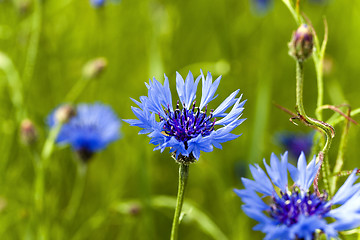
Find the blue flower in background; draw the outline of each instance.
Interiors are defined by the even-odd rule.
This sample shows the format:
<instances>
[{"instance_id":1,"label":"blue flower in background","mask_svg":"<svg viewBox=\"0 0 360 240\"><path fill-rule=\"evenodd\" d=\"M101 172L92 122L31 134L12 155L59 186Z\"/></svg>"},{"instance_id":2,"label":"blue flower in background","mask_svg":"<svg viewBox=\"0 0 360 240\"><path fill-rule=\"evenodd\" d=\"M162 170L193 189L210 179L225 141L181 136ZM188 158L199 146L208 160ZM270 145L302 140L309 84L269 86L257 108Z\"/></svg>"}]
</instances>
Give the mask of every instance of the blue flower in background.
<instances>
[{"instance_id":1,"label":"blue flower in background","mask_svg":"<svg viewBox=\"0 0 360 240\"><path fill-rule=\"evenodd\" d=\"M105 0L90 0L91 4L95 7L101 7L105 4Z\"/></svg>"},{"instance_id":2,"label":"blue flower in background","mask_svg":"<svg viewBox=\"0 0 360 240\"><path fill-rule=\"evenodd\" d=\"M90 2L92 5L93 6L96 8L104 7L103 6L107 3L105 2L110 2L116 4L121 2L121 0L106 0L108 1L102 0L90 0Z\"/></svg>"},{"instance_id":3,"label":"blue flower in background","mask_svg":"<svg viewBox=\"0 0 360 240\"><path fill-rule=\"evenodd\" d=\"M64 123L57 137L56 142L60 144L70 144L74 150L78 153L79 157L84 160L88 160L94 153L103 149L110 143L120 138L119 128L121 124L118 118L111 108L112 107L99 103L93 104L80 104L75 108L76 115L70 118L68 122ZM56 110L48 116L48 125L52 128L56 122L56 116L57 110ZM61 105L60 107L56 109L61 109Z\"/></svg>"},{"instance_id":4,"label":"blue flower in background","mask_svg":"<svg viewBox=\"0 0 360 240\"><path fill-rule=\"evenodd\" d=\"M360 183L353 185L357 178L354 171L336 193L332 199L328 199L327 195L325 192L319 196L309 190L312 184L320 165L316 163L315 156L307 166L305 155L302 153L299 158L297 167L288 163L287 152L285 152L280 161L275 154L271 154L270 167L264 160L264 164L268 174L256 164L255 166L250 165L250 169L254 180L244 178L242 179L245 189L240 190L234 189L235 193L240 197L244 203L242 207L243 211L250 217L258 221L260 223L253 229L261 231L266 234L265 240L280 239L289 239L293 240L297 239L312 240L315 233L319 230L328 237L336 238L339 231L349 230L358 227L360 223ZM289 173L294 183L288 183L288 171Z\"/></svg>"},{"instance_id":5,"label":"blue flower in background","mask_svg":"<svg viewBox=\"0 0 360 240\"><path fill-rule=\"evenodd\" d=\"M155 78L146 85L148 89L148 96L140 96L140 102L132 99L139 107L132 107L133 112L138 119L132 119L124 120L132 126L136 126L142 128L139 134L147 134L151 138L150 143L158 146L153 149L162 151L169 146L178 161L190 162L200 157L200 151L207 152L211 152L214 146L221 149L221 143L236 139L239 135L231 134L231 131L241 124L245 119L240 119L246 101L241 101L242 94L237 98L239 91L238 89L231 94L214 110L208 111L208 105L212 100L216 98L215 93L219 85L221 77L217 78L213 83L211 74L208 72L206 79L201 70L201 75L195 80L190 71L185 81L179 73L176 74L176 87L179 98L174 109L172 105L172 97L167 76L165 74L165 80L163 85L156 80ZM199 107L196 107L196 97L197 87L200 80L202 80L202 94ZM227 114L226 110L232 106L232 108Z\"/></svg>"},{"instance_id":6,"label":"blue flower in background","mask_svg":"<svg viewBox=\"0 0 360 240\"><path fill-rule=\"evenodd\" d=\"M256 15L264 16L262 15L264 15L272 8L274 0L250 0L250 4L252 12ZM309 0L310 3L317 4L325 4L329 2L329 0Z\"/></svg>"},{"instance_id":7,"label":"blue flower in background","mask_svg":"<svg viewBox=\"0 0 360 240\"><path fill-rule=\"evenodd\" d=\"M304 152L307 157L310 153L313 143L314 132L311 132L307 134L288 132L283 132L278 134L277 134L276 138L283 147L289 151L290 155L296 158L300 155L302 151Z\"/></svg>"},{"instance_id":8,"label":"blue flower in background","mask_svg":"<svg viewBox=\"0 0 360 240\"><path fill-rule=\"evenodd\" d=\"M250 0L250 3L252 11L257 15L264 15L273 5L273 1L271 0Z\"/></svg>"}]
</instances>

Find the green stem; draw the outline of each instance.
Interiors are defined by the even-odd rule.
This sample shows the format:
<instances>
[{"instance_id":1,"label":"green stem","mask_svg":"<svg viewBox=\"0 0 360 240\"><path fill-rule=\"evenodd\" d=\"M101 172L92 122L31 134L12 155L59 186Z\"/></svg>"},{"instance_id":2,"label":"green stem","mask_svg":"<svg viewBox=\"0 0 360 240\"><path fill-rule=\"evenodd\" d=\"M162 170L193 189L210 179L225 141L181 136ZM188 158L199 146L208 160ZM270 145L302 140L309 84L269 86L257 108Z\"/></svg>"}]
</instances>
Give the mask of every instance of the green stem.
<instances>
[{"instance_id":1,"label":"green stem","mask_svg":"<svg viewBox=\"0 0 360 240\"><path fill-rule=\"evenodd\" d=\"M11 95L10 93L12 103L16 110L16 119L19 124L24 118L26 116L26 112L24 104L23 93L23 86L20 77L19 73L11 59L5 54L1 52L0 53L0 69L3 70L6 76L11 93Z\"/></svg>"},{"instance_id":2,"label":"green stem","mask_svg":"<svg viewBox=\"0 0 360 240\"><path fill-rule=\"evenodd\" d=\"M29 44L27 52L25 65L23 75L23 80L26 85L28 82L32 78L36 62L37 52L38 54L39 41L41 32L42 12L42 5L43 3L39 0L35 0L34 3L34 12L32 18L32 33L29 42Z\"/></svg>"},{"instance_id":3,"label":"green stem","mask_svg":"<svg viewBox=\"0 0 360 240\"><path fill-rule=\"evenodd\" d=\"M295 21L299 26L302 21L302 18L301 17L296 11L293 6L292 2L289 1L291 0L282 0L284 4L285 4L292 15Z\"/></svg>"},{"instance_id":4,"label":"green stem","mask_svg":"<svg viewBox=\"0 0 360 240\"><path fill-rule=\"evenodd\" d=\"M65 216L67 220L72 220L79 208L84 191L86 181L87 169L87 164L82 162L78 162L77 165L77 173L75 185L73 189L71 197L66 210L65 212Z\"/></svg>"},{"instance_id":5,"label":"green stem","mask_svg":"<svg viewBox=\"0 0 360 240\"><path fill-rule=\"evenodd\" d=\"M57 137L61 129L62 125L61 123L58 123L51 129L47 139L46 140L42 151L41 156L42 161L47 161L51 155L53 151L54 145Z\"/></svg>"},{"instance_id":6,"label":"green stem","mask_svg":"<svg viewBox=\"0 0 360 240\"><path fill-rule=\"evenodd\" d=\"M332 123L330 124L334 126L345 120L347 118L342 117L344 116L340 116L336 118L335 117L334 115L333 118L332 116L329 122ZM359 108L352 110L350 114L350 117L353 117L359 114L360 112L360 108Z\"/></svg>"},{"instance_id":7,"label":"green stem","mask_svg":"<svg viewBox=\"0 0 360 240\"><path fill-rule=\"evenodd\" d=\"M326 141L323 150L319 153L317 161L322 161L323 166L322 169L323 179L326 191L327 191L331 197L331 194L328 181L329 180L330 172L329 165L326 158L326 155L331 145L332 139L334 134L333 130L331 126L325 123L315 119L310 118L306 114L303 103L303 87L304 75L303 62L297 60L296 71L296 108L301 118L308 124L315 126L324 132L326 136Z\"/></svg>"},{"instance_id":8,"label":"green stem","mask_svg":"<svg viewBox=\"0 0 360 240\"><path fill-rule=\"evenodd\" d=\"M65 102L70 103L72 103L76 102L76 101L80 95L86 88L91 80L89 79L79 79L75 85L74 85L70 91L66 96L65 98Z\"/></svg>"},{"instance_id":9,"label":"green stem","mask_svg":"<svg viewBox=\"0 0 360 240\"><path fill-rule=\"evenodd\" d=\"M179 170L179 179L178 190L176 207L172 226L171 236L170 240L176 240L178 236L178 232L180 221L180 217L183 204L185 190L187 182L189 170L189 165L180 163Z\"/></svg>"},{"instance_id":10,"label":"green stem","mask_svg":"<svg viewBox=\"0 0 360 240\"><path fill-rule=\"evenodd\" d=\"M316 116L318 120L322 121L323 118L322 109L320 108L323 104L323 91L324 87L323 86L323 59L320 59L320 61L315 61L315 56L314 59L316 68L317 78L317 86L318 92L317 103L317 107Z\"/></svg>"},{"instance_id":11,"label":"green stem","mask_svg":"<svg viewBox=\"0 0 360 240\"><path fill-rule=\"evenodd\" d=\"M46 140L41 154L41 158L36 162L36 172L35 187L34 196L35 206L35 210L37 214L38 228L38 239L47 239L46 227L44 211L44 207L45 177L45 171L47 164L47 162L53 151L54 146L57 136L60 131L62 124L58 123L51 129L47 139Z\"/></svg>"},{"instance_id":12,"label":"green stem","mask_svg":"<svg viewBox=\"0 0 360 240\"><path fill-rule=\"evenodd\" d=\"M334 168L333 173L335 173L335 174L341 171L343 165L344 159L344 153L347 143L347 138L350 125L350 121L348 119L347 122L346 122L341 136L339 148L337 157ZM338 179L337 177L333 177L331 186L332 188L332 192L334 192L336 188L337 180Z\"/></svg>"}]
</instances>

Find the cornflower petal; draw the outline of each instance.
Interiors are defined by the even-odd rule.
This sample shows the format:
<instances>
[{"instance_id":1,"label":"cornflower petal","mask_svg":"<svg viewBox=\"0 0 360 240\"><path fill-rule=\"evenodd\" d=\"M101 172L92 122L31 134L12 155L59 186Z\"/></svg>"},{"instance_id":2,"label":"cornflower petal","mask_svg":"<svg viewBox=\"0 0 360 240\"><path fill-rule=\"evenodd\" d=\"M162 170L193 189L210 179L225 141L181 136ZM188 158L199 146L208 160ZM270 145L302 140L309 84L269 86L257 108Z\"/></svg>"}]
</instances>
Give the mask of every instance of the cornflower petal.
<instances>
[{"instance_id":1,"label":"cornflower petal","mask_svg":"<svg viewBox=\"0 0 360 240\"><path fill-rule=\"evenodd\" d=\"M302 151L298 159L298 161L297 168L296 168L290 164L288 164L288 169L290 173L291 177L295 183L301 190L303 192L307 192L311 185L313 181L320 166L320 163L316 164L316 159L315 155L311 162L307 165L305 155Z\"/></svg>"},{"instance_id":2,"label":"cornflower petal","mask_svg":"<svg viewBox=\"0 0 360 240\"><path fill-rule=\"evenodd\" d=\"M245 187L248 188L253 189L253 190L268 196L272 196L274 194L275 190L272 185L271 182L263 170L258 166L254 167L255 166L250 165L250 170L255 180L255 181L250 180L242 177L242 181ZM261 184L258 184L260 180Z\"/></svg>"},{"instance_id":3,"label":"cornflower petal","mask_svg":"<svg viewBox=\"0 0 360 240\"><path fill-rule=\"evenodd\" d=\"M270 209L270 207L262 201L260 197L253 191L252 190L248 190L242 189L243 190L235 189L234 188L234 192L240 197L241 197L244 203L249 205L251 207L260 211L265 211Z\"/></svg>"},{"instance_id":4,"label":"cornflower petal","mask_svg":"<svg viewBox=\"0 0 360 240\"><path fill-rule=\"evenodd\" d=\"M211 139L208 137L203 137L200 135L199 135L195 138L191 139L188 143L188 152L191 152L197 160L200 156L200 151L206 152L210 152L213 151L213 147L211 144Z\"/></svg>"},{"instance_id":5,"label":"cornflower petal","mask_svg":"<svg viewBox=\"0 0 360 240\"><path fill-rule=\"evenodd\" d=\"M207 73L206 80L203 74L202 70L199 71L201 71L202 85L202 94L200 106L200 110L202 110L210 101L214 100L217 96L214 97L214 95L219 85L221 78L221 76L217 78L214 82L213 84L212 80L212 76L210 72Z\"/></svg>"},{"instance_id":6,"label":"cornflower petal","mask_svg":"<svg viewBox=\"0 0 360 240\"><path fill-rule=\"evenodd\" d=\"M251 208L247 205L244 205L242 208L245 213L252 218L260 222L266 222L271 224L272 220L260 211L257 209Z\"/></svg>"},{"instance_id":7,"label":"cornflower petal","mask_svg":"<svg viewBox=\"0 0 360 240\"><path fill-rule=\"evenodd\" d=\"M360 183L354 185L354 183L358 178L359 177L355 175L356 173L356 168L347 179L345 182L339 189L331 201L332 204L343 204L356 193L360 191Z\"/></svg>"},{"instance_id":8,"label":"cornflower petal","mask_svg":"<svg viewBox=\"0 0 360 240\"><path fill-rule=\"evenodd\" d=\"M223 117L227 115L223 113L228 109L228 108L236 103L237 99L235 98L238 93L240 90L238 89L231 94L215 109L214 114L213 112L214 117ZM241 95L239 98L240 98L243 96Z\"/></svg>"},{"instance_id":9,"label":"cornflower petal","mask_svg":"<svg viewBox=\"0 0 360 240\"><path fill-rule=\"evenodd\" d=\"M148 89L148 96L146 99L146 108L152 112L153 112L160 115L165 118L167 117L163 108L173 110L172 106L172 102L171 93L170 91L168 79L164 73L165 80L164 81L164 85L163 85L154 78L153 77L153 81L150 80L148 85L147 83L146 85Z\"/></svg>"},{"instance_id":10,"label":"cornflower petal","mask_svg":"<svg viewBox=\"0 0 360 240\"><path fill-rule=\"evenodd\" d=\"M279 187L281 191L286 192L287 190L288 181L287 174L287 163L288 165L287 156L287 152L282 156L281 157L281 163L275 154L273 152L270 159L271 167L267 165L265 159L263 159L264 164L269 175L271 179L275 186Z\"/></svg>"},{"instance_id":11,"label":"cornflower petal","mask_svg":"<svg viewBox=\"0 0 360 240\"><path fill-rule=\"evenodd\" d=\"M240 103L241 98L238 98L234 105L232 109L225 117L220 120L216 122L216 125L225 125L229 124L238 118L241 114L244 108L241 106L243 106L245 102Z\"/></svg>"}]
</instances>

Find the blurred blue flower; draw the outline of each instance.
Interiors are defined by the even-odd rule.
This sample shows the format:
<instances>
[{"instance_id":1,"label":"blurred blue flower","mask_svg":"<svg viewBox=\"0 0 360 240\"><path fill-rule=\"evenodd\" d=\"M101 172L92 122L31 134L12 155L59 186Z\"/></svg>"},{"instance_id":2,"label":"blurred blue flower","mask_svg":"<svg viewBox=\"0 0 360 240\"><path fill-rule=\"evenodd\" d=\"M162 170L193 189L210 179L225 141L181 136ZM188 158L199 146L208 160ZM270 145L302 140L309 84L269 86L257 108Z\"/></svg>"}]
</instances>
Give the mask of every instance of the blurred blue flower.
<instances>
[{"instance_id":1,"label":"blurred blue flower","mask_svg":"<svg viewBox=\"0 0 360 240\"><path fill-rule=\"evenodd\" d=\"M307 157L310 153L313 143L314 132L311 132L307 134L288 132L281 132L276 135L276 138L279 142L284 148L285 149L287 149L292 157L296 158L300 155L302 151L304 152Z\"/></svg>"},{"instance_id":2,"label":"blurred blue flower","mask_svg":"<svg viewBox=\"0 0 360 240\"><path fill-rule=\"evenodd\" d=\"M250 2L251 8L254 14L259 15L264 15L268 10L272 8L273 4L273 1L271 0L250 0Z\"/></svg>"},{"instance_id":3,"label":"blurred blue flower","mask_svg":"<svg viewBox=\"0 0 360 240\"><path fill-rule=\"evenodd\" d=\"M105 0L90 0L90 3L95 7L101 7L105 4Z\"/></svg>"},{"instance_id":4,"label":"blurred blue flower","mask_svg":"<svg viewBox=\"0 0 360 240\"><path fill-rule=\"evenodd\" d=\"M174 153L177 160L182 161L192 161L200 158L200 151L207 152L211 152L214 146L221 149L221 143L236 139L239 135L231 134L231 131L242 123L246 119L240 119L246 101L241 101L242 94L237 98L239 91L238 89L231 94L214 110L207 111L209 103L216 98L215 93L219 85L221 77L217 78L213 83L211 73L209 71L206 78L201 70L201 74L195 81L191 71L184 80L178 72L176 76L176 86L179 99L174 109L172 105L172 99L167 76L165 75L164 85L158 82L155 78L146 85L148 89L148 96L140 96L140 102L132 99L138 107L131 107L134 113L138 119L132 119L124 120L132 126L137 126L143 129L138 134L147 134L151 138L150 143L158 146L153 149L163 152L166 147L170 147L170 152ZM196 99L197 85L202 78L202 94L199 107L196 107ZM226 110L232 106L232 108L227 114Z\"/></svg>"},{"instance_id":5,"label":"blurred blue flower","mask_svg":"<svg viewBox=\"0 0 360 240\"><path fill-rule=\"evenodd\" d=\"M103 149L110 143L120 138L119 127L120 129L121 122L113 111L110 106L98 103L93 104L79 104L76 108L76 115L71 118L68 122L64 123L57 137L56 142L60 144L70 144L74 150L78 153L79 157L85 160L91 157L94 153ZM51 128L56 124L56 109L48 117L48 124Z\"/></svg>"},{"instance_id":6,"label":"blurred blue flower","mask_svg":"<svg viewBox=\"0 0 360 240\"><path fill-rule=\"evenodd\" d=\"M262 16L266 14L272 7L274 2L273 0L250 0L250 4L253 14ZM309 0L310 3L315 4L326 4L330 1L328 0Z\"/></svg>"},{"instance_id":7,"label":"blurred blue flower","mask_svg":"<svg viewBox=\"0 0 360 240\"><path fill-rule=\"evenodd\" d=\"M256 164L255 166L249 165L254 181L246 178L241 179L246 189L239 190L235 189L235 193L240 197L244 203L242 207L243 211L250 217L258 221L260 223L253 229L261 231L266 234L265 240L280 239L288 239L293 240L297 239L312 240L315 233L319 230L328 237L336 238L339 231L349 230L358 227L360 223L360 184L354 184L358 177L355 175L356 171L351 174L332 199L328 200L326 192L319 196L315 193L312 193L309 189L312 184L320 165L316 163L315 156L307 166L305 156L302 152L299 157L297 167L288 163L287 152L280 159L274 154L271 155L270 166L264 160L264 164L268 174ZM288 171L294 183L288 183ZM266 203L262 200L266 198Z\"/></svg>"},{"instance_id":8,"label":"blurred blue flower","mask_svg":"<svg viewBox=\"0 0 360 240\"><path fill-rule=\"evenodd\" d=\"M108 1L102 0L90 0L90 2L95 8L99 8L105 5L107 3L105 2L110 2L116 4L121 2L121 0L106 0Z\"/></svg>"}]
</instances>

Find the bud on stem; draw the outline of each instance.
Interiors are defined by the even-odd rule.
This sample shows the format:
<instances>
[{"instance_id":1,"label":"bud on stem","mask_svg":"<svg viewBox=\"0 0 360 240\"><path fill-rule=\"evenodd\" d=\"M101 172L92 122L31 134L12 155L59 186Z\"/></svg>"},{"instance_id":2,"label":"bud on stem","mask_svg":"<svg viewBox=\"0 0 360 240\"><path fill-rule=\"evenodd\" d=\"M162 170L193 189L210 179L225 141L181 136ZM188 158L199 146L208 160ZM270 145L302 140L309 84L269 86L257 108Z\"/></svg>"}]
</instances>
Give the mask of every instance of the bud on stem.
<instances>
[{"instance_id":1,"label":"bud on stem","mask_svg":"<svg viewBox=\"0 0 360 240\"><path fill-rule=\"evenodd\" d=\"M38 137L37 131L34 125L31 120L27 119L25 119L21 122L20 129L20 133L21 141L26 145L31 145L33 144L37 141Z\"/></svg>"},{"instance_id":2,"label":"bud on stem","mask_svg":"<svg viewBox=\"0 0 360 240\"><path fill-rule=\"evenodd\" d=\"M55 114L55 118L58 123L62 123L62 124L67 122L73 117L76 115L76 111L73 106L66 104L62 106L61 106L56 110Z\"/></svg>"},{"instance_id":3,"label":"bud on stem","mask_svg":"<svg viewBox=\"0 0 360 240\"><path fill-rule=\"evenodd\" d=\"M107 61L106 58L102 57L101 57L94 59L87 62L83 69L83 77L86 79L93 79L99 77L101 74L105 69L107 65Z\"/></svg>"},{"instance_id":4,"label":"bud on stem","mask_svg":"<svg viewBox=\"0 0 360 240\"><path fill-rule=\"evenodd\" d=\"M311 56L313 49L313 34L311 30L306 24L302 24L294 33L292 39L289 44L289 54L295 58L297 60L302 62L304 61Z\"/></svg>"}]
</instances>

